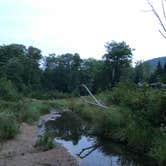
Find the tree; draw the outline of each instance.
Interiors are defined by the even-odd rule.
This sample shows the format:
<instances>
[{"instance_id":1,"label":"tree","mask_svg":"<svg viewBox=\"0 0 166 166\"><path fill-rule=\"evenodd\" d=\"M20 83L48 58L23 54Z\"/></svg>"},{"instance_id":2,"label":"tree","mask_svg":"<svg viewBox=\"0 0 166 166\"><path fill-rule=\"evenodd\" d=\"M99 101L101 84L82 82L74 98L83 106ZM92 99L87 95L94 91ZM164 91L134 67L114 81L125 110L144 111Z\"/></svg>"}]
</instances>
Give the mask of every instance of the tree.
<instances>
[{"instance_id":1,"label":"tree","mask_svg":"<svg viewBox=\"0 0 166 166\"><path fill-rule=\"evenodd\" d=\"M120 78L125 70L125 69L130 67L131 66L132 58L132 49L124 42L117 42L114 41L106 43L105 47L107 52L103 57L104 61L105 59L105 65L106 77L105 79L109 82L107 83L112 85L111 86L120 81Z\"/></svg>"},{"instance_id":2,"label":"tree","mask_svg":"<svg viewBox=\"0 0 166 166\"><path fill-rule=\"evenodd\" d=\"M7 63L13 58L16 58L20 56L24 56L26 53L26 47L24 45L16 44L9 44L11 45L6 45L0 46L0 75L1 77L5 75L5 71Z\"/></svg>"},{"instance_id":3,"label":"tree","mask_svg":"<svg viewBox=\"0 0 166 166\"><path fill-rule=\"evenodd\" d=\"M29 91L35 90L40 88L40 83L41 71L39 67L39 61L42 57L41 52L40 50L31 46L27 49L24 45L16 44L10 44L12 45L8 45L0 46L0 77L2 77L6 78L11 81L14 86L21 92L22 92L26 89Z\"/></svg>"},{"instance_id":4,"label":"tree","mask_svg":"<svg viewBox=\"0 0 166 166\"><path fill-rule=\"evenodd\" d=\"M163 72L166 73L166 61L164 64Z\"/></svg>"},{"instance_id":5,"label":"tree","mask_svg":"<svg viewBox=\"0 0 166 166\"><path fill-rule=\"evenodd\" d=\"M160 60L157 65L156 72L156 74L162 74L163 70L162 66L160 62Z\"/></svg>"},{"instance_id":6,"label":"tree","mask_svg":"<svg viewBox=\"0 0 166 166\"><path fill-rule=\"evenodd\" d=\"M41 51L40 49L30 46L27 51L28 51L27 54L30 58L36 60L37 62L42 58Z\"/></svg>"},{"instance_id":7,"label":"tree","mask_svg":"<svg viewBox=\"0 0 166 166\"><path fill-rule=\"evenodd\" d=\"M157 6L158 4L156 6L154 4L151 0L147 0L147 2L155 16L159 22L160 26L160 27L159 31L162 36L166 39L166 12L165 8L166 4L166 0L161 0L161 1L158 0L158 3L160 2L161 3L160 5L161 9L159 10L157 10Z\"/></svg>"},{"instance_id":8,"label":"tree","mask_svg":"<svg viewBox=\"0 0 166 166\"><path fill-rule=\"evenodd\" d=\"M149 78L151 74L151 72L149 64L145 62L141 61L137 61L134 69L135 74L134 75L134 82L137 83L142 82L140 81L145 81L149 80Z\"/></svg>"},{"instance_id":9,"label":"tree","mask_svg":"<svg viewBox=\"0 0 166 166\"><path fill-rule=\"evenodd\" d=\"M82 61L79 55L77 54L72 54L69 53L65 54L56 56L55 54L51 54L50 56L46 58L46 68L44 72L44 87L49 90L51 90L51 89L60 91L65 92L72 92L76 90L81 83L80 82L80 77L81 63Z\"/></svg>"},{"instance_id":10,"label":"tree","mask_svg":"<svg viewBox=\"0 0 166 166\"><path fill-rule=\"evenodd\" d=\"M85 59L82 61L81 70L81 82L82 84L86 84L88 87L93 93L100 89L104 89L104 84L103 84L105 81L103 77L103 61L94 59L92 58L87 58L89 59Z\"/></svg>"}]
</instances>

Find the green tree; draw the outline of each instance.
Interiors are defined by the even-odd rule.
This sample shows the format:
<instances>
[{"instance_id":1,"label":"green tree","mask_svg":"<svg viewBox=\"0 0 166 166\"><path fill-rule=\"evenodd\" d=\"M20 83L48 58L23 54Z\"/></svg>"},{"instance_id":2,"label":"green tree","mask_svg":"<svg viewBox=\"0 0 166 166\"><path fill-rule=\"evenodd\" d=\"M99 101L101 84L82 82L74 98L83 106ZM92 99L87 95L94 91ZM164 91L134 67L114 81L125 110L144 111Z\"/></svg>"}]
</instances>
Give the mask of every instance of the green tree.
<instances>
[{"instance_id":1,"label":"green tree","mask_svg":"<svg viewBox=\"0 0 166 166\"><path fill-rule=\"evenodd\" d=\"M51 54L50 56L46 58L46 68L44 72L44 81L43 79L44 86L45 88L50 90L52 89L64 92L72 92L79 88L80 82L80 73L79 75L81 68L81 61L82 61L79 55L77 54L72 54L69 53L65 54L56 56L55 54Z\"/></svg>"},{"instance_id":2,"label":"green tree","mask_svg":"<svg viewBox=\"0 0 166 166\"><path fill-rule=\"evenodd\" d=\"M141 61L137 61L134 69L135 73L134 74L134 82L137 83L143 81L148 81L151 74L151 72L149 64L145 62Z\"/></svg>"},{"instance_id":3,"label":"green tree","mask_svg":"<svg viewBox=\"0 0 166 166\"><path fill-rule=\"evenodd\" d=\"M105 45L106 51L107 53L103 56L104 62L105 60L106 79L108 84L112 86L116 83L119 82L121 75L122 77L123 72L126 68L130 68L131 67L132 57L132 49L124 42L119 42L111 41L113 42L109 42Z\"/></svg>"},{"instance_id":4,"label":"green tree","mask_svg":"<svg viewBox=\"0 0 166 166\"><path fill-rule=\"evenodd\" d=\"M163 71L162 64L161 66L160 60L157 65L156 72L156 74L161 74Z\"/></svg>"},{"instance_id":5,"label":"green tree","mask_svg":"<svg viewBox=\"0 0 166 166\"><path fill-rule=\"evenodd\" d=\"M28 91L32 91L40 88L40 84L41 70L39 67L39 62L42 56L40 50L31 46L27 49L24 45L14 44L10 44L12 45L8 45L0 46L0 77L4 77L11 81L14 86L21 92L23 92L26 88Z\"/></svg>"}]
</instances>

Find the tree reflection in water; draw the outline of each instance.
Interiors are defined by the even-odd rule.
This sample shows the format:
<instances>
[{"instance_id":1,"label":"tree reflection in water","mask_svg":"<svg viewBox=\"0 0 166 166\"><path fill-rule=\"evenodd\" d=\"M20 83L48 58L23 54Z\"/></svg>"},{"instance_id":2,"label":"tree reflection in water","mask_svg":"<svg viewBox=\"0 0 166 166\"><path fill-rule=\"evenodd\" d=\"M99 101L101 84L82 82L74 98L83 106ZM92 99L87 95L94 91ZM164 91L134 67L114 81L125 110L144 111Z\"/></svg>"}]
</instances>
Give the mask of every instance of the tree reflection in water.
<instances>
[{"instance_id":1,"label":"tree reflection in water","mask_svg":"<svg viewBox=\"0 0 166 166\"><path fill-rule=\"evenodd\" d=\"M81 159L83 159L90 155L96 150L100 152L103 156L109 156L110 158L113 156L119 157L118 158L117 162L116 160L116 165L119 166L153 166L156 164L152 162L154 161L148 161L147 157L145 158L142 157L133 153L129 152L125 146L121 144L113 143L109 140L106 140L99 137L94 137L91 146L84 144L79 152L77 152L77 156ZM73 145L77 146L78 142L82 139L82 136L88 136L88 132L91 128L75 113L71 112L63 112L60 117L58 117L54 122L53 120L49 121L45 124L46 128L46 130L51 136L55 138L59 138L66 141L72 141ZM90 126L93 127L93 125Z\"/></svg>"},{"instance_id":2,"label":"tree reflection in water","mask_svg":"<svg viewBox=\"0 0 166 166\"><path fill-rule=\"evenodd\" d=\"M84 131L84 128L82 119L74 113L70 112L63 112L60 117L59 117L54 121L49 121L45 124L47 132L51 133L54 137L57 137L65 140L66 141L70 140L71 141L72 141L74 145L76 145L80 139Z\"/></svg>"}]
</instances>

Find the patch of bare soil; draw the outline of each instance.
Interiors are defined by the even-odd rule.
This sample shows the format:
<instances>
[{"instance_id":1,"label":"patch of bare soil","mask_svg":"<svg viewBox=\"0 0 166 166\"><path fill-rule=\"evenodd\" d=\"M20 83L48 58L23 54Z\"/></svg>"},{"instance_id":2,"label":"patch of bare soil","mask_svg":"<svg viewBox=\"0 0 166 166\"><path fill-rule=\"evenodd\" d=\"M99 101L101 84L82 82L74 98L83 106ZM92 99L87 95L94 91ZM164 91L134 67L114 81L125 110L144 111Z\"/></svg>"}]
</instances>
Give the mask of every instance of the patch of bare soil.
<instances>
[{"instance_id":1,"label":"patch of bare soil","mask_svg":"<svg viewBox=\"0 0 166 166\"><path fill-rule=\"evenodd\" d=\"M76 160L70 155L66 149L59 145L54 148L54 149L46 151L41 151L37 150L34 146L37 138L37 125L31 125L24 123L23 123L21 127L20 132L14 139L8 141L2 145L1 144L0 155L0 166L74 166L78 165Z\"/></svg>"}]
</instances>

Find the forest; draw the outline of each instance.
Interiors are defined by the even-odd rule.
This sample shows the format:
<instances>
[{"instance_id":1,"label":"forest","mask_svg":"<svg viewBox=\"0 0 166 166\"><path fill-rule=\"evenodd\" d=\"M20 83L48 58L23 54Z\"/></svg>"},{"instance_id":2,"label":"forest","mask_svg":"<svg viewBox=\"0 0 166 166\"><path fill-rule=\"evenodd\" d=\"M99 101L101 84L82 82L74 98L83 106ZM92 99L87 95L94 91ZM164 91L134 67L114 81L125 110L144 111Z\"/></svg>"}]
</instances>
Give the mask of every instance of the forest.
<instances>
[{"instance_id":1,"label":"forest","mask_svg":"<svg viewBox=\"0 0 166 166\"><path fill-rule=\"evenodd\" d=\"M143 82L150 83L154 83L158 82L162 83L166 83L166 62L163 66L159 61L156 69L151 69L151 67L145 62L138 61L133 68L132 59L132 53L133 49L128 46L125 42L117 42L113 41L105 44L106 52L103 56L102 60L97 60L92 58L86 59L81 59L78 53L72 54L68 53L61 55L57 55L53 53L46 57L42 56L42 53L40 49L31 46L27 48L23 45L15 44L0 46L0 73L1 93L0 98L6 100L14 100L21 95L29 97L45 98L56 98L57 95L75 95L84 94L84 89L83 91L80 84L86 84L93 93L98 93L102 91L109 90L120 82L129 82L137 84Z\"/></svg>"},{"instance_id":2,"label":"forest","mask_svg":"<svg viewBox=\"0 0 166 166\"><path fill-rule=\"evenodd\" d=\"M100 61L93 58L86 59L82 59L78 53L73 54L69 53L59 55L52 53L47 56L43 56L41 50L32 46L27 47L20 44L0 45L0 140L3 141L14 137L19 132L19 126L21 122L31 122L36 120L43 114L49 112L50 107L57 104L62 105L62 102L58 103L59 99L65 99L66 107L78 113L81 117L93 122L94 128L92 134L101 136L111 140L125 144L132 149L135 153L143 154L149 157L159 165L166 165L166 73L166 62L164 65L159 61L156 68L154 70L147 62L139 61L133 64L133 49L124 41L120 42L113 41L105 43L105 53ZM108 106L108 110L104 111L94 106L83 105L78 99L81 95L89 99L88 94L82 86L84 83L90 90L94 94L103 102Z\"/></svg>"}]
</instances>

